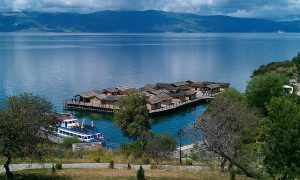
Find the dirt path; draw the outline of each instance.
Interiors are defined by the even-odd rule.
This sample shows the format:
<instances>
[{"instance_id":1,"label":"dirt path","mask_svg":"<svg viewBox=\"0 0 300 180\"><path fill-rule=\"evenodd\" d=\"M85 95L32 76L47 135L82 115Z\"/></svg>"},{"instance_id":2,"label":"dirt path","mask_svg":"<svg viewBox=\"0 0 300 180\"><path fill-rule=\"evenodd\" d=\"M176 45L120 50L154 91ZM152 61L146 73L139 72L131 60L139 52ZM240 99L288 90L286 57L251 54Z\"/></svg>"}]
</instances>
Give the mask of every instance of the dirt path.
<instances>
[{"instance_id":1,"label":"dirt path","mask_svg":"<svg viewBox=\"0 0 300 180\"><path fill-rule=\"evenodd\" d=\"M73 163L71 164L62 164L62 168L67 169L77 169L100 168L107 168L109 167L109 163ZM52 164L50 163L34 163L30 164L26 163L27 164L11 164L10 167L11 171L17 171L29 169L35 169L52 168ZM205 166L183 166L165 165L161 165L157 167L160 169L174 169L193 170L203 170L209 168ZM115 164L114 167L116 169L127 169L127 164ZM141 166L139 165L135 165L131 164L131 168L136 170ZM145 170L150 169L150 165L142 165L142 166ZM0 173L4 173L5 171L4 167L2 165L0 168Z\"/></svg>"}]
</instances>

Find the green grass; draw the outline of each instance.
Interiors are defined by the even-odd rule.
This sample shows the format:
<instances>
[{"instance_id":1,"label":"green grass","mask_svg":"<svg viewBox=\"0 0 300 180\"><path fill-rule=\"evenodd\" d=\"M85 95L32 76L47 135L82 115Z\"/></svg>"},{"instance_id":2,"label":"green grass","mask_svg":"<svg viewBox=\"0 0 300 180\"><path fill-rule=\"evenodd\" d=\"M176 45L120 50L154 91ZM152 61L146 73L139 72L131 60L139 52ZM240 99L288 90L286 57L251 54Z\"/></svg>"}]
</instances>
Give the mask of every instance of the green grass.
<instances>
[{"instance_id":1,"label":"green grass","mask_svg":"<svg viewBox=\"0 0 300 180\"><path fill-rule=\"evenodd\" d=\"M128 170L106 169L99 169L93 168L95 169L67 169L57 170L55 175L52 175L51 169L29 170L19 171L14 173L15 179L36 180L34 179L49 180L88 180L104 179L111 180L117 180L121 179L136 180L136 170ZM218 180L229 179L229 173L221 173L218 171L211 170L195 171L182 170L178 169L168 170L162 170L156 169L158 170L145 170L145 174L147 179L161 180L182 180L186 179L188 180L192 179L211 180ZM248 180L249 178L242 176L237 175L237 180ZM0 174L0 179L5 179L5 174Z\"/></svg>"}]
</instances>

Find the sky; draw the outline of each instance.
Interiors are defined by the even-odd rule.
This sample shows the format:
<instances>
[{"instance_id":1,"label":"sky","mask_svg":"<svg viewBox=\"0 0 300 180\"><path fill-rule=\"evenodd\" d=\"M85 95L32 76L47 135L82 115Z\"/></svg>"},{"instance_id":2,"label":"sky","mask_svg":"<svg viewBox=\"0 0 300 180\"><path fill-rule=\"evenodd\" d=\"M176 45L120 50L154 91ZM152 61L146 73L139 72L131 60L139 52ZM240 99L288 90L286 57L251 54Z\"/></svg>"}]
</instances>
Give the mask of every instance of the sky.
<instances>
[{"instance_id":1,"label":"sky","mask_svg":"<svg viewBox=\"0 0 300 180\"><path fill-rule=\"evenodd\" d=\"M60 12L76 12L85 13L106 10L149 10L149 9L174 12L192 13L202 15L226 15L240 17L248 17L281 20L288 20L299 19L300 15L300 0L0 0L0 11L18 11L22 10L33 11Z\"/></svg>"}]
</instances>

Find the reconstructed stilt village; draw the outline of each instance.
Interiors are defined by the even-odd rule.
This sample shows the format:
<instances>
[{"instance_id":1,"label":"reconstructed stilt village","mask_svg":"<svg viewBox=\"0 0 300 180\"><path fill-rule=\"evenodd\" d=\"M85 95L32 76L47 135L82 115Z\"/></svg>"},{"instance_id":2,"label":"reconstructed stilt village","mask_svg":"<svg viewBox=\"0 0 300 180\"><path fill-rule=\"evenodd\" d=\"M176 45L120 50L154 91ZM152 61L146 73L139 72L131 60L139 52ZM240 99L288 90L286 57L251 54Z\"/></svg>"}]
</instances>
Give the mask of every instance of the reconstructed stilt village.
<instances>
[{"instance_id":1,"label":"reconstructed stilt village","mask_svg":"<svg viewBox=\"0 0 300 180\"><path fill-rule=\"evenodd\" d=\"M230 87L230 83L212 82L203 82L191 80L186 80L188 81L184 81L169 83L165 83L147 84L140 88L136 88L129 86L121 86L97 90L94 90L77 94L71 99L64 102L64 109L70 109L87 110L103 112L108 112L112 113L113 111L118 109L118 100L122 97L132 93L143 93L147 98L147 102L146 106L150 114L153 114L167 112L199 102L207 101L211 99L218 94L222 92Z\"/></svg>"}]
</instances>

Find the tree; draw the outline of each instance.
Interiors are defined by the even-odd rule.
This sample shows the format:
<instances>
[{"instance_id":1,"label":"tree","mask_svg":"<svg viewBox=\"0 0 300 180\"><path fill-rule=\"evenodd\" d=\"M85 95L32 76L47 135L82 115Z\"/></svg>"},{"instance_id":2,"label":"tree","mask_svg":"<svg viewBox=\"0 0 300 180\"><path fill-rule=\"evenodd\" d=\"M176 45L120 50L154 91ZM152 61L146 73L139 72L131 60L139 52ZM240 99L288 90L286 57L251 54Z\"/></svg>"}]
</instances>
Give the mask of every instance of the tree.
<instances>
[{"instance_id":1,"label":"tree","mask_svg":"<svg viewBox=\"0 0 300 180\"><path fill-rule=\"evenodd\" d=\"M146 146L146 154L156 162L159 164L160 163L164 160L168 158L174 152L176 148L176 140L172 137L169 135L157 135L151 140L150 141Z\"/></svg>"},{"instance_id":2,"label":"tree","mask_svg":"<svg viewBox=\"0 0 300 180\"><path fill-rule=\"evenodd\" d=\"M267 113L267 109L266 107L270 101L272 97L279 97L284 95L283 86L285 82L285 77L275 73L269 73L269 74L258 76L253 77L253 78L248 84L246 88L245 94L249 105L251 106L249 107L258 107L265 116Z\"/></svg>"},{"instance_id":3,"label":"tree","mask_svg":"<svg viewBox=\"0 0 300 180\"><path fill-rule=\"evenodd\" d=\"M290 100L285 98L273 98L270 103L268 107L268 117L262 121L261 130L261 137L263 142L263 154L265 155L264 162L268 172L272 175L280 178L281 179L298 179L300 176L300 109L298 105Z\"/></svg>"},{"instance_id":4,"label":"tree","mask_svg":"<svg viewBox=\"0 0 300 180\"><path fill-rule=\"evenodd\" d=\"M43 153L45 152L45 148L44 144L48 140L42 137L42 130L45 132L51 133L50 125L54 123L46 114L50 113L54 110L52 104L42 97L33 95L28 93L25 93L18 96L13 96L6 99L5 106L0 112L0 151L1 155L7 158L6 162L4 166L6 173L8 179L13 179L13 174L9 168L12 158L17 157L38 158L42 157ZM43 137L48 134L43 133Z\"/></svg>"},{"instance_id":5,"label":"tree","mask_svg":"<svg viewBox=\"0 0 300 180\"><path fill-rule=\"evenodd\" d=\"M149 122L149 118L148 111L146 105L147 101L146 96L141 93L135 93L120 98L119 103L119 109L115 114L115 121L116 125L120 127L125 136L126 136L130 138L135 141L137 140L141 140L145 138L149 135L151 127Z\"/></svg>"},{"instance_id":6,"label":"tree","mask_svg":"<svg viewBox=\"0 0 300 180\"><path fill-rule=\"evenodd\" d=\"M212 101L204 115L200 117L197 121L196 128L199 129L203 139L202 147L219 155L223 158L225 162L228 161L233 165L235 165L244 172L247 176L252 177L256 176L253 171L240 162L239 161L237 155L238 151L242 148L244 144L250 143L253 141L253 137L254 129L257 127L259 119L256 112L247 106L245 98L237 91L233 89L229 89L228 91L223 93L219 95Z\"/></svg>"}]
</instances>

